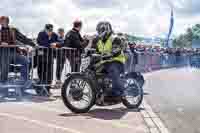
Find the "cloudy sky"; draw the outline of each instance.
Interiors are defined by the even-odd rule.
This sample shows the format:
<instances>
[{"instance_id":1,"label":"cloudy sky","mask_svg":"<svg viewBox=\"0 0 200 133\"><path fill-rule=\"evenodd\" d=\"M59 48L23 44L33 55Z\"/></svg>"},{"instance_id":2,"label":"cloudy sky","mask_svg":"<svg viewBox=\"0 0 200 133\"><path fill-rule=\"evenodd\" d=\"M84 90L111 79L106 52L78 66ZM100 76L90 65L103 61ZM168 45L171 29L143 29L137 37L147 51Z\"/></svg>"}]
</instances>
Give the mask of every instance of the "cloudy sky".
<instances>
[{"instance_id":1,"label":"cloudy sky","mask_svg":"<svg viewBox=\"0 0 200 133\"><path fill-rule=\"evenodd\" d=\"M73 20L77 18L81 19L84 23L83 33L94 33L96 24L101 20L107 20L111 22L113 26L115 31L127 32L135 35L152 37L153 36L165 36L168 31L170 20L170 7L173 7L174 11L175 24L173 34L177 35L183 32L188 27L192 25L200 22L200 0L1 0L0 7L0 15L9 15L12 19L12 25L16 26L24 33L29 35L36 35L43 28L46 23L51 23L55 25L55 28L64 27L67 31L71 28Z\"/></svg>"}]
</instances>

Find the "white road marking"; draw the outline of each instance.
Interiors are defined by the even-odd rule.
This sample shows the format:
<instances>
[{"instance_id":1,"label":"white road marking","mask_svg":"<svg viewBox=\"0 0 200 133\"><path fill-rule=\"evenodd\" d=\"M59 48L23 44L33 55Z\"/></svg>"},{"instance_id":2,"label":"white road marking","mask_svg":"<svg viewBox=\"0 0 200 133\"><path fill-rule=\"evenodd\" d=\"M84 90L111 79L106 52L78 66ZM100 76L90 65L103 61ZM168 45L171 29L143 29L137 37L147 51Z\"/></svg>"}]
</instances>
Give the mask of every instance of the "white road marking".
<instances>
[{"instance_id":1,"label":"white road marking","mask_svg":"<svg viewBox=\"0 0 200 133\"><path fill-rule=\"evenodd\" d=\"M6 113L0 113L0 116L8 117L9 118L19 120L25 121L30 123L45 127L57 129L61 129L60 130L69 132L74 133L82 133L84 132L80 132L76 130L64 127L59 126L54 124L41 121L27 118L28 117L21 116L17 116L12 114Z\"/></svg>"}]
</instances>

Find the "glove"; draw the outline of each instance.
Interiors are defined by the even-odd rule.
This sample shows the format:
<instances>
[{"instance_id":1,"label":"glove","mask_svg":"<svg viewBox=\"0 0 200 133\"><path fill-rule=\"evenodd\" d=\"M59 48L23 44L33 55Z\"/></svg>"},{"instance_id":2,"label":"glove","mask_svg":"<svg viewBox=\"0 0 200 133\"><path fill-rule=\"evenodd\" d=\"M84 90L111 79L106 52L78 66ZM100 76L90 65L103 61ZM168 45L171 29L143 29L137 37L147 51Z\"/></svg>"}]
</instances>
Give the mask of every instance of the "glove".
<instances>
[{"instance_id":1,"label":"glove","mask_svg":"<svg viewBox=\"0 0 200 133\"><path fill-rule=\"evenodd\" d=\"M112 58L114 56L111 54L104 54L102 57L103 60L108 60Z\"/></svg>"}]
</instances>

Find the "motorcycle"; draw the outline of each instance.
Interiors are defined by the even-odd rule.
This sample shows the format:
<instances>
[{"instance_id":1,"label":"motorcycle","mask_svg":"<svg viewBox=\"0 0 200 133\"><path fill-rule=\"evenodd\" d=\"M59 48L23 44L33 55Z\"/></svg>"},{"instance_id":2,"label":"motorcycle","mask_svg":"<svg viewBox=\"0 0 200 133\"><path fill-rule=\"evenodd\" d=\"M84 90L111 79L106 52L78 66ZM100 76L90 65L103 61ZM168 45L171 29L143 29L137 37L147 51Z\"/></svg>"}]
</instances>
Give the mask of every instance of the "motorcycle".
<instances>
[{"instance_id":1,"label":"motorcycle","mask_svg":"<svg viewBox=\"0 0 200 133\"><path fill-rule=\"evenodd\" d=\"M141 104L143 99L143 82L139 82L139 79L141 79L141 75L137 75L139 74L134 72L126 73L126 74L122 72L120 76L121 80L123 81L125 90L122 91L124 91L123 95L119 97L115 97L111 95L110 95L112 91L112 80L108 77L106 72L104 68L104 63L101 62L104 61L108 60L113 57L109 56L104 56L96 53L92 51L87 51L86 54L82 56L82 61L84 65L81 65L81 72L71 73L67 75L67 78L64 83L62 87L61 93L62 99L67 108L69 108L72 112L77 113L85 113L89 111L94 105L101 106L107 106L114 105L122 103L128 108L130 109L134 109L138 108Z\"/></svg>"}]
</instances>

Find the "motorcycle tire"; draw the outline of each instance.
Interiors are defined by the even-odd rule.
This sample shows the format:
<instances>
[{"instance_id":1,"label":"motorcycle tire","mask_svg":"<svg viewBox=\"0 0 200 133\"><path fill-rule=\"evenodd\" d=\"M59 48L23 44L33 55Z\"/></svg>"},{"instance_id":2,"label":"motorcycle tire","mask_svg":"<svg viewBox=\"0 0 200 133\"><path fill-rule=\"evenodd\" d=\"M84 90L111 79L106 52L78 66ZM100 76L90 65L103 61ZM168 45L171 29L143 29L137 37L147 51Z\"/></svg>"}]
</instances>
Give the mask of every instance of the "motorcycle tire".
<instances>
[{"instance_id":1,"label":"motorcycle tire","mask_svg":"<svg viewBox=\"0 0 200 133\"><path fill-rule=\"evenodd\" d=\"M61 92L62 99L66 107L74 113L87 113L92 107L95 104L96 100L96 91L95 86L92 82L91 79L88 78L83 75L79 74L74 74L76 75L72 75L67 79L66 79L62 87ZM91 95L91 99L90 102L88 106L84 108L78 108L72 105L70 101L68 100L66 92L67 92L68 86L70 83L70 82L74 80L75 79L80 79L86 82L87 82L90 87L92 96Z\"/></svg>"},{"instance_id":2,"label":"motorcycle tire","mask_svg":"<svg viewBox=\"0 0 200 133\"><path fill-rule=\"evenodd\" d=\"M144 96L143 92L143 88L142 88L137 80L137 78L136 80L133 76L132 78L132 75L128 75L124 78L126 79L130 79L134 80L134 83L136 87L140 90L139 97L140 97L138 101L136 102L138 103L133 104L129 102L129 100L125 97L127 96L123 96L122 99L122 103L129 109L135 109L139 108L139 107L141 104L143 100L143 94Z\"/></svg>"}]
</instances>

